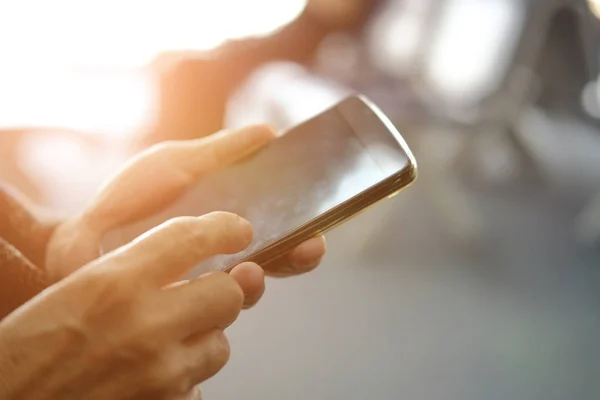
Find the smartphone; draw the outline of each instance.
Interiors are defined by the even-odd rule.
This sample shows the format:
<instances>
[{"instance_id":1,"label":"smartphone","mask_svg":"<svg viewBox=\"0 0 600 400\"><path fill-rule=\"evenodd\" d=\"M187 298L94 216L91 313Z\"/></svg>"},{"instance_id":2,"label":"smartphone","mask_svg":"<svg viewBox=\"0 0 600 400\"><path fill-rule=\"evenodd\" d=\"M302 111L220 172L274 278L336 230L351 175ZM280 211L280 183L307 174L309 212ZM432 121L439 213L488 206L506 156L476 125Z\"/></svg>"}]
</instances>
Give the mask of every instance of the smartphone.
<instances>
[{"instance_id":1,"label":"smartphone","mask_svg":"<svg viewBox=\"0 0 600 400\"><path fill-rule=\"evenodd\" d=\"M187 278L192 278L213 270L227 270L244 261L252 261L261 265L273 260L310 238L326 232L380 201L394 195L417 178L417 164L405 141L382 111L364 96L354 94L318 115L290 129L266 147L250 157L205 177L167 209L142 221L109 232L103 239L101 252L108 252L129 242L148 230L174 217L183 216L196 216L215 211L226 211L235 213L250 221L254 230L254 239L245 251L232 255L219 255L206 260L195 267Z\"/></svg>"}]
</instances>

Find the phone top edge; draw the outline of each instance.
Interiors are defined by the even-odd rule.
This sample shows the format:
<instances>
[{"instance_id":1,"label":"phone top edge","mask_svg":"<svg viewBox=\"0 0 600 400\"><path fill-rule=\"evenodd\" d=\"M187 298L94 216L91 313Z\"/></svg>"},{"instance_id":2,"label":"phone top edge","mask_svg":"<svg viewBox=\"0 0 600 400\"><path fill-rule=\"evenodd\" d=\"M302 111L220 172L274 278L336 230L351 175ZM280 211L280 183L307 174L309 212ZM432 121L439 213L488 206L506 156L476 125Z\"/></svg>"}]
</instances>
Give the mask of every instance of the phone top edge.
<instances>
[{"instance_id":1,"label":"phone top edge","mask_svg":"<svg viewBox=\"0 0 600 400\"><path fill-rule=\"evenodd\" d=\"M400 133L384 112L365 96L361 94L354 94L337 103L336 110L345 121L366 150L386 174L391 175L412 165L413 171L412 175L416 178L416 160L408 145Z\"/></svg>"},{"instance_id":2,"label":"phone top edge","mask_svg":"<svg viewBox=\"0 0 600 400\"><path fill-rule=\"evenodd\" d=\"M360 101L368 107L389 131L401 147L407 156L412 167L412 174L413 178L416 178L418 171L418 167L416 159L407 143L402 135L386 114L373 102L369 98L362 94L357 94L350 96Z\"/></svg>"}]
</instances>

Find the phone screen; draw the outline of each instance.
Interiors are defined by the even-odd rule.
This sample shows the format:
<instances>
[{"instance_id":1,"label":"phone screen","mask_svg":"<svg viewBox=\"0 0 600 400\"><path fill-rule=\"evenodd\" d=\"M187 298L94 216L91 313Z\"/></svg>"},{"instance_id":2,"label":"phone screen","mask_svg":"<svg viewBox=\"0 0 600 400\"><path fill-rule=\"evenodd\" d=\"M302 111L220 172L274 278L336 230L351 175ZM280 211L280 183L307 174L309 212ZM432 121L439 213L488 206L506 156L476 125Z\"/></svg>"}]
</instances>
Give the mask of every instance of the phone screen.
<instances>
[{"instance_id":1,"label":"phone screen","mask_svg":"<svg viewBox=\"0 0 600 400\"><path fill-rule=\"evenodd\" d=\"M215 211L226 211L235 213L250 221L254 230L254 237L250 246L242 253L216 256L198 265L189 276L193 277L212 270L223 269L260 249L272 241L316 218L325 212L376 184L388 176L367 151L344 118L336 109L332 109L292 129L267 147L244 161L228 167L202 179L196 186L169 208L151 218L115 231L107 241L106 250L110 250L130 241L144 232L171 218L179 216L196 216Z\"/></svg>"}]
</instances>

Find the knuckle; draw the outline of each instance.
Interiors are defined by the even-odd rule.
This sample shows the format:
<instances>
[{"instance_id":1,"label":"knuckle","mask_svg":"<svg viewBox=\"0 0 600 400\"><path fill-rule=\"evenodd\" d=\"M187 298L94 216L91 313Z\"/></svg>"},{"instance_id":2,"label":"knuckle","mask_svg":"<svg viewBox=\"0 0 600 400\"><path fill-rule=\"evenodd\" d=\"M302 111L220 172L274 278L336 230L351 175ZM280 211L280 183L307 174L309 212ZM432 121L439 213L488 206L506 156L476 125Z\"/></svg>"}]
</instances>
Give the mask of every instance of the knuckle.
<instances>
[{"instance_id":1,"label":"knuckle","mask_svg":"<svg viewBox=\"0 0 600 400\"><path fill-rule=\"evenodd\" d=\"M133 315L127 322L121 320L117 323L113 323L113 328L106 329L102 332L94 331L90 336L91 340L90 355L96 362L105 363L109 362L116 363L120 365L137 365L141 363L146 363L156 358L161 350L156 339L150 330L143 326Z\"/></svg>"},{"instance_id":2,"label":"knuckle","mask_svg":"<svg viewBox=\"0 0 600 400\"><path fill-rule=\"evenodd\" d=\"M194 252L199 251L209 242L210 238L206 229L203 229L202 225L196 217L178 217L171 220L169 228L173 237L176 237L179 246L183 246L185 250Z\"/></svg>"},{"instance_id":3,"label":"knuckle","mask_svg":"<svg viewBox=\"0 0 600 400\"><path fill-rule=\"evenodd\" d=\"M138 309L130 314L127 322L123 321L119 326L125 326L122 333L117 336L117 346L123 349L123 353L129 358L138 359L147 359L156 357L160 352L160 340L156 337L157 329L159 322L147 312L142 309Z\"/></svg>"},{"instance_id":4,"label":"knuckle","mask_svg":"<svg viewBox=\"0 0 600 400\"><path fill-rule=\"evenodd\" d=\"M226 336L223 331L216 331L210 335L214 336L213 337L211 342L212 344L212 356L213 364L215 368L220 369L228 362L230 358L231 350L229 342Z\"/></svg>"},{"instance_id":5,"label":"knuckle","mask_svg":"<svg viewBox=\"0 0 600 400\"><path fill-rule=\"evenodd\" d=\"M103 330L115 323L123 323L129 320L134 315L135 303L133 298L131 289L122 279L118 279L118 276L110 271L98 271L86 275L85 279L81 279L81 284L73 298L78 298L78 306L82 311L82 320L89 328Z\"/></svg>"},{"instance_id":6,"label":"knuckle","mask_svg":"<svg viewBox=\"0 0 600 400\"><path fill-rule=\"evenodd\" d=\"M185 363L179 357L175 356L175 352L166 352L155 358L155 367L150 369L151 379L163 388L168 388L172 389L177 387L179 382L186 373Z\"/></svg>"},{"instance_id":7,"label":"knuckle","mask_svg":"<svg viewBox=\"0 0 600 400\"><path fill-rule=\"evenodd\" d=\"M185 146L185 142L172 140L168 140L152 146L146 153L146 157L151 160L153 165L159 166L162 173L167 172L172 185L183 187L191 183L194 179L193 175L181 167L181 151L182 146Z\"/></svg>"},{"instance_id":8,"label":"knuckle","mask_svg":"<svg viewBox=\"0 0 600 400\"><path fill-rule=\"evenodd\" d=\"M215 330L209 334L205 350L206 352L206 358L203 364L203 375L212 376L222 369L227 363L229 361L231 352L229 342L223 331Z\"/></svg>"},{"instance_id":9,"label":"knuckle","mask_svg":"<svg viewBox=\"0 0 600 400\"><path fill-rule=\"evenodd\" d=\"M178 246L184 246L185 251L198 252L201 256L208 252L218 254L224 253L228 254L238 252L246 248L250 243L252 239L252 227L249 222L235 214L227 212L215 212L205 215L200 218L186 216L173 218L167 222L165 228L169 230L169 235L177 239Z\"/></svg>"},{"instance_id":10,"label":"knuckle","mask_svg":"<svg viewBox=\"0 0 600 400\"><path fill-rule=\"evenodd\" d=\"M221 314L226 321L228 325L232 323L236 320L243 306L245 296L241 288L234 278L228 274L223 272L215 272L216 284L218 288L218 301L219 303L218 308Z\"/></svg>"},{"instance_id":11,"label":"knuckle","mask_svg":"<svg viewBox=\"0 0 600 400\"><path fill-rule=\"evenodd\" d=\"M136 330L127 335L122 344L121 358L124 358L138 360L147 360L156 357L160 350L155 340L148 336L146 331L141 330Z\"/></svg>"},{"instance_id":12,"label":"knuckle","mask_svg":"<svg viewBox=\"0 0 600 400\"><path fill-rule=\"evenodd\" d=\"M252 226L248 221L237 215L232 213L220 211L207 214L204 217L214 225L212 231L215 235L215 239L218 243L219 251L227 253L234 253L242 250L250 244L253 234Z\"/></svg>"},{"instance_id":13,"label":"knuckle","mask_svg":"<svg viewBox=\"0 0 600 400\"><path fill-rule=\"evenodd\" d=\"M204 165L204 169L208 171L218 166L221 162L222 157L221 152L219 148L218 142L213 141L205 140L202 147L202 160Z\"/></svg>"}]
</instances>

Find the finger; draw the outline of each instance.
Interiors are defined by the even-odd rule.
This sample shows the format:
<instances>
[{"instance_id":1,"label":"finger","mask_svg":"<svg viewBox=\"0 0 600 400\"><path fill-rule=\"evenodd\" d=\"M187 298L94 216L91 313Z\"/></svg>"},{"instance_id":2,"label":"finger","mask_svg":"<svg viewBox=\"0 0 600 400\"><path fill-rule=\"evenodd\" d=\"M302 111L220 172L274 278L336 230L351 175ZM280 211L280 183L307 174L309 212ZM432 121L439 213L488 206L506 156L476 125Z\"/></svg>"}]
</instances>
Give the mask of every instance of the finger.
<instances>
[{"instance_id":1,"label":"finger","mask_svg":"<svg viewBox=\"0 0 600 400\"><path fill-rule=\"evenodd\" d=\"M225 366L229 359L230 355L230 346L226 336L223 331L215 330L200 336L192 337L185 341L181 349L185 352L188 367L191 385L194 386L199 384L210 378L220 371Z\"/></svg>"},{"instance_id":2,"label":"finger","mask_svg":"<svg viewBox=\"0 0 600 400\"><path fill-rule=\"evenodd\" d=\"M155 310L157 324L159 330L170 336L175 336L181 339L200 333L206 332L215 329L224 329L231 325L238 317L244 303L244 292L235 279L227 273L218 271L206 274L198 278L173 286L164 289L159 298L159 309Z\"/></svg>"},{"instance_id":3,"label":"finger","mask_svg":"<svg viewBox=\"0 0 600 400\"><path fill-rule=\"evenodd\" d=\"M140 281L162 286L172 283L182 276L201 261L218 254L234 254L243 250L249 245L252 239L252 228L248 222L234 214L223 212L216 212L197 217L181 217L170 220L142 235L129 244L124 246L108 256L108 260L100 259L108 262L107 268L112 268L116 274L136 281Z\"/></svg>"},{"instance_id":4,"label":"finger","mask_svg":"<svg viewBox=\"0 0 600 400\"><path fill-rule=\"evenodd\" d=\"M320 263L326 252L326 241L323 235L308 240L300 245L290 252L268 263L263 266L265 272L268 276L283 277L303 274L316 268Z\"/></svg>"},{"instance_id":5,"label":"finger","mask_svg":"<svg viewBox=\"0 0 600 400\"><path fill-rule=\"evenodd\" d=\"M173 398L171 399L174 400L202 400L202 394L200 388L196 386L191 389L189 393L187 393L184 395Z\"/></svg>"},{"instance_id":6,"label":"finger","mask_svg":"<svg viewBox=\"0 0 600 400\"><path fill-rule=\"evenodd\" d=\"M175 142L165 149L165 154L167 161L185 173L194 181L206 174L242 159L262 148L272 141L276 136L275 130L266 125L258 125L239 130L221 132L205 138L193 140L186 142ZM200 160L196 157L201 154Z\"/></svg>"},{"instance_id":7,"label":"finger","mask_svg":"<svg viewBox=\"0 0 600 400\"><path fill-rule=\"evenodd\" d=\"M142 153L126 165L100 192L84 213L82 220L96 230L104 232L120 225L134 222L163 209L179 197L202 176L239 160L265 146L276 137L274 130L264 124L237 130L225 131L203 138L194 140L165 142L155 146Z\"/></svg>"},{"instance_id":8,"label":"finger","mask_svg":"<svg viewBox=\"0 0 600 400\"><path fill-rule=\"evenodd\" d=\"M190 392L185 399L186 400L202 400L202 394L201 390L199 386L195 386Z\"/></svg>"},{"instance_id":9,"label":"finger","mask_svg":"<svg viewBox=\"0 0 600 400\"><path fill-rule=\"evenodd\" d=\"M171 394L169 398L187 397L196 385L210 378L222 369L229 359L230 353L229 343L222 330L214 330L203 334L192 337L168 349L158 362L148 367L149 376L161 387L166 389L165 394Z\"/></svg>"},{"instance_id":10,"label":"finger","mask_svg":"<svg viewBox=\"0 0 600 400\"><path fill-rule=\"evenodd\" d=\"M244 308L248 309L254 306L260 299L264 293L265 287L264 272L261 267L254 263L246 262L234 267L229 273L237 282L242 289L244 296Z\"/></svg>"}]
</instances>

